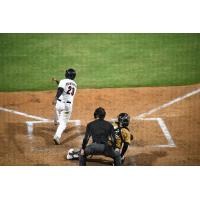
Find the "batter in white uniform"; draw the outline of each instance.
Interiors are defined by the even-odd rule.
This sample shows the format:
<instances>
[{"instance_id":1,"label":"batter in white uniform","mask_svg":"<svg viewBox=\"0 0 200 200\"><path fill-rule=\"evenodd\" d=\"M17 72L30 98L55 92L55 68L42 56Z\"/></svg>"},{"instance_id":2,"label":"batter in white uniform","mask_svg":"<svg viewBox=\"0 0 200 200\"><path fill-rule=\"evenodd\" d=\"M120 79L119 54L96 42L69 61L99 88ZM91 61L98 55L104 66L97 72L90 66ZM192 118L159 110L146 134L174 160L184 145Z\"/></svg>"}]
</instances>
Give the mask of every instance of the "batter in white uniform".
<instances>
[{"instance_id":1,"label":"batter in white uniform","mask_svg":"<svg viewBox=\"0 0 200 200\"><path fill-rule=\"evenodd\" d=\"M54 139L55 144L58 145L60 144L60 139L62 134L67 126L67 124L70 118L72 111L74 97L76 93L77 87L77 85L74 80L76 76L76 74L75 70L70 68L71 69L66 70L65 77L67 78L65 79L60 80L58 87L57 92L55 99L56 104L55 108L58 121L59 124L56 132L53 139Z\"/></svg>"}]
</instances>

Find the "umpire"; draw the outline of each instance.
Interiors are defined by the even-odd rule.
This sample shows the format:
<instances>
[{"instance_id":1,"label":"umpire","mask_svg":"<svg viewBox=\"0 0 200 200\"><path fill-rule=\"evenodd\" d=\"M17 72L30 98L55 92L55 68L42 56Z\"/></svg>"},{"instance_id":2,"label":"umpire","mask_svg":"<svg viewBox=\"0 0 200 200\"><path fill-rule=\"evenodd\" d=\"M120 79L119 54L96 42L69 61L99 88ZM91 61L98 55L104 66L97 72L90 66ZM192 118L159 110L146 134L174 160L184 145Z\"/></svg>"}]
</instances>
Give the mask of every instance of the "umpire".
<instances>
[{"instance_id":1,"label":"umpire","mask_svg":"<svg viewBox=\"0 0 200 200\"><path fill-rule=\"evenodd\" d=\"M120 166L121 164L121 160L120 153L115 151L114 150L114 145L112 146L108 144L109 139L111 139L113 145L114 143L115 145L114 129L112 125L112 124L107 121L104 120L106 113L104 109L105 108L100 107L95 110L94 115L95 120L89 123L86 128L86 132L83 140L82 147L79 159L79 165L81 166L85 166L86 164L87 156L90 155L102 155L113 158L115 167L116 166ZM92 138L92 144L87 145L90 138L91 136Z\"/></svg>"}]
</instances>

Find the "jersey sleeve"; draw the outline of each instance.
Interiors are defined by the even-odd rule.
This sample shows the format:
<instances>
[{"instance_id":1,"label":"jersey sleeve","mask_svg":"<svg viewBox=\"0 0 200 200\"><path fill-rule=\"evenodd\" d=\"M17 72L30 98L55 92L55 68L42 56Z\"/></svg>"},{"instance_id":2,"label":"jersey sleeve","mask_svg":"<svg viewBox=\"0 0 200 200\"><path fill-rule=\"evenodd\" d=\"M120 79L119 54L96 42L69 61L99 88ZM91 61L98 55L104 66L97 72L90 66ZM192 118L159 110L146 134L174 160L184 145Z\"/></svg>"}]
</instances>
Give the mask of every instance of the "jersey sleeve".
<instances>
[{"instance_id":1,"label":"jersey sleeve","mask_svg":"<svg viewBox=\"0 0 200 200\"><path fill-rule=\"evenodd\" d=\"M124 143L125 142L129 144L131 143L131 136L130 131L125 128L122 128L121 133Z\"/></svg>"},{"instance_id":2,"label":"jersey sleeve","mask_svg":"<svg viewBox=\"0 0 200 200\"><path fill-rule=\"evenodd\" d=\"M66 84L64 80L61 80L59 83L58 87L62 87L61 88L65 89L65 86Z\"/></svg>"}]
</instances>

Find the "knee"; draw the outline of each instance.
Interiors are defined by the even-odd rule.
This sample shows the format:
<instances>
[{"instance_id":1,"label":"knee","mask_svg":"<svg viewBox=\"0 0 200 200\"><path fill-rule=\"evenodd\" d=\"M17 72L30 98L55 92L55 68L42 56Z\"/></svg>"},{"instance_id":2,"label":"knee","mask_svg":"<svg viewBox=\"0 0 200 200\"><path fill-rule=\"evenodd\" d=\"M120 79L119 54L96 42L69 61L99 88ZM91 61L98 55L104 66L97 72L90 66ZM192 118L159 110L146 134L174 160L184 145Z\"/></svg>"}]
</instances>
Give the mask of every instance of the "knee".
<instances>
[{"instance_id":1,"label":"knee","mask_svg":"<svg viewBox=\"0 0 200 200\"><path fill-rule=\"evenodd\" d=\"M64 129L62 130L66 129L66 123L59 123L60 128Z\"/></svg>"},{"instance_id":2,"label":"knee","mask_svg":"<svg viewBox=\"0 0 200 200\"><path fill-rule=\"evenodd\" d=\"M121 156L120 157L120 152L115 152L115 158L120 158Z\"/></svg>"},{"instance_id":3,"label":"knee","mask_svg":"<svg viewBox=\"0 0 200 200\"><path fill-rule=\"evenodd\" d=\"M90 148L86 147L84 151L84 155L86 156L90 154L91 153L90 149L91 150Z\"/></svg>"}]
</instances>

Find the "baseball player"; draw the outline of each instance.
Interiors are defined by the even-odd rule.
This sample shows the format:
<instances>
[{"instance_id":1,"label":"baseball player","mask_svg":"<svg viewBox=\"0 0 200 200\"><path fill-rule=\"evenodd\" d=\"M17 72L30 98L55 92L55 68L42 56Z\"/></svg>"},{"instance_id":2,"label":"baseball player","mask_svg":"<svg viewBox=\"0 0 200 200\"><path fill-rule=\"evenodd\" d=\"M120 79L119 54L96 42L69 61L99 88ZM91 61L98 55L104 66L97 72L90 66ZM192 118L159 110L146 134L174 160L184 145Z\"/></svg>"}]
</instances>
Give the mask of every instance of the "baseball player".
<instances>
[{"instance_id":1,"label":"baseball player","mask_svg":"<svg viewBox=\"0 0 200 200\"><path fill-rule=\"evenodd\" d=\"M116 143L115 147L115 151L120 152L122 164L124 161L125 157L125 153L126 153L131 142L132 139L133 141L133 136L130 132L130 131L128 127L130 120L130 116L126 113L120 113L118 116L118 121L112 123L113 127L114 127L115 135L115 139Z\"/></svg>"},{"instance_id":2,"label":"baseball player","mask_svg":"<svg viewBox=\"0 0 200 200\"><path fill-rule=\"evenodd\" d=\"M70 68L71 69L67 69L65 75L66 79L61 79L58 85L57 93L53 102L53 103L55 106L56 113L59 125L58 124L57 130L53 138L54 141L56 145L59 145L61 136L65 129L70 118L72 111L74 97L76 93L77 87L77 85L74 80L76 76L76 72L74 69Z\"/></svg>"}]
</instances>

